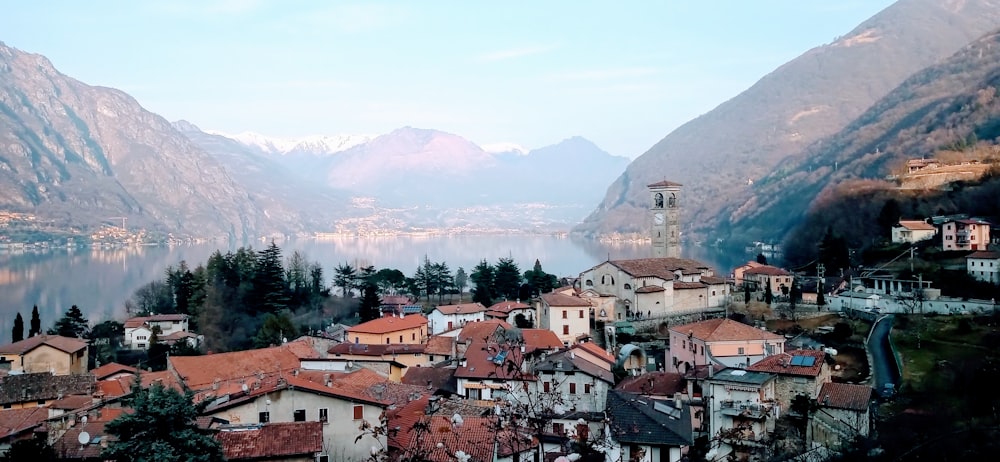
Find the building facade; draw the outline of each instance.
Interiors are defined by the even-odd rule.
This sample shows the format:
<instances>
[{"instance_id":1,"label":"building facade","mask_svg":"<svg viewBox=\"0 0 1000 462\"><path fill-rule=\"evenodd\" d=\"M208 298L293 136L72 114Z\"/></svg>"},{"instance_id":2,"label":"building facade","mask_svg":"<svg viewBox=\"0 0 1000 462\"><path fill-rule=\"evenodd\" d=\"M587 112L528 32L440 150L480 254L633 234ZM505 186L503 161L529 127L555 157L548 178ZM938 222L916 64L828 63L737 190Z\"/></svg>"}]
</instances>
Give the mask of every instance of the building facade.
<instances>
[{"instance_id":1,"label":"building facade","mask_svg":"<svg viewBox=\"0 0 1000 462\"><path fill-rule=\"evenodd\" d=\"M769 356L783 353L785 341L783 336L776 334L725 318L719 318L671 327L669 331L670 336L665 367L668 372L686 373L700 366L710 365L732 367L747 367Z\"/></svg>"},{"instance_id":2,"label":"building facade","mask_svg":"<svg viewBox=\"0 0 1000 462\"><path fill-rule=\"evenodd\" d=\"M941 226L942 242L943 250L948 251L967 251L988 250L988 245L990 242L990 232L991 224L987 221L975 219L958 219L944 222Z\"/></svg>"},{"instance_id":3,"label":"building facade","mask_svg":"<svg viewBox=\"0 0 1000 462\"><path fill-rule=\"evenodd\" d=\"M921 220L901 220L891 228L891 241L894 243L914 243L933 238L937 233L937 228L934 226Z\"/></svg>"},{"instance_id":4,"label":"building facade","mask_svg":"<svg viewBox=\"0 0 1000 462\"><path fill-rule=\"evenodd\" d=\"M680 258L680 226L679 222L680 204L680 184L667 181L647 185L651 195L650 213L652 222L651 231L651 239L653 250L653 256L657 258Z\"/></svg>"},{"instance_id":5,"label":"building facade","mask_svg":"<svg viewBox=\"0 0 1000 462\"><path fill-rule=\"evenodd\" d=\"M968 274L977 280L987 282L994 284L1000 284L1000 252L994 251L986 251L980 250L966 256L967 270Z\"/></svg>"}]
</instances>

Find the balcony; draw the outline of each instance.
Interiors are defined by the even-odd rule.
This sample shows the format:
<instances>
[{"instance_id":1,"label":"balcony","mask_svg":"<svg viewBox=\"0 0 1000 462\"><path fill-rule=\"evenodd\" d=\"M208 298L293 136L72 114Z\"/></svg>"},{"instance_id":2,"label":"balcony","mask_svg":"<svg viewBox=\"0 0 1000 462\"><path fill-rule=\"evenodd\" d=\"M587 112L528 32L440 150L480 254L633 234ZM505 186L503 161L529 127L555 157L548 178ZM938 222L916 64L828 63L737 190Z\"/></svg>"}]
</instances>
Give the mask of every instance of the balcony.
<instances>
[{"instance_id":1,"label":"balcony","mask_svg":"<svg viewBox=\"0 0 1000 462\"><path fill-rule=\"evenodd\" d=\"M721 414L726 416L744 418L754 420L765 420L771 413L772 405L768 404L758 404L742 402L737 402L730 400L720 401L719 410Z\"/></svg>"}]
</instances>

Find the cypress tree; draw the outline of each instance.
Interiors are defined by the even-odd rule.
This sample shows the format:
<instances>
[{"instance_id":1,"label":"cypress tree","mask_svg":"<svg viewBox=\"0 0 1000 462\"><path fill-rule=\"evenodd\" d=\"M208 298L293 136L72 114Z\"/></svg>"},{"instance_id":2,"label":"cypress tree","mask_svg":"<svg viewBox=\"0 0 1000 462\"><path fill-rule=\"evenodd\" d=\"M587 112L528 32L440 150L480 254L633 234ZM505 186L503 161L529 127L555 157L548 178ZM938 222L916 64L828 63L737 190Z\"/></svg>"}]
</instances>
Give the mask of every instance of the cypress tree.
<instances>
[{"instance_id":1,"label":"cypress tree","mask_svg":"<svg viewBox=\"0 0 1000 462\"><path fill-rule=\"evenodd\" d=\"M30 327L28 336L32 337L41 333L41 326L39 314L37 305L34 305L32 312L32 317L30 321Z\"/></svg>"},{"instance_id":2,"label":"cypress tree","mask_svg":"<svg viewBox=\"0 0 1000 462\"><path fill-rule=\"evenodd\" d=\"M24 339L24 324L23 319L20 313L18 312L15 318L12 329L12 342L16 342L20 341Z\"/></svg>"}]
</instances>

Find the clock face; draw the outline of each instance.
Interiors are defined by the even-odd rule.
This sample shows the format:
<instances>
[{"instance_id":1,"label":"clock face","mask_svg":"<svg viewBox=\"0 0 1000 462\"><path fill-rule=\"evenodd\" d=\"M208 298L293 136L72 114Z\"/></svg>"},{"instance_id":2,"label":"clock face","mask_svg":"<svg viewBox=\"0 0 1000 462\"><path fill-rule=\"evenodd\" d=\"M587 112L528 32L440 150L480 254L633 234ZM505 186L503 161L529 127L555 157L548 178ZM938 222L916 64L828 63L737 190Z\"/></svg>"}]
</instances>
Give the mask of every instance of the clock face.
<instances>
[{"instance_id":1,"label":"clock face","mask_svg":"<svg viewBox=\"0 0 1000 462\"><path fill-rule=\"evenodd\" d=\"M655 213L654 216L654 223L658 225L659 225L664 223L664 217L663 213Z\"/></svg>"}]
</instances>

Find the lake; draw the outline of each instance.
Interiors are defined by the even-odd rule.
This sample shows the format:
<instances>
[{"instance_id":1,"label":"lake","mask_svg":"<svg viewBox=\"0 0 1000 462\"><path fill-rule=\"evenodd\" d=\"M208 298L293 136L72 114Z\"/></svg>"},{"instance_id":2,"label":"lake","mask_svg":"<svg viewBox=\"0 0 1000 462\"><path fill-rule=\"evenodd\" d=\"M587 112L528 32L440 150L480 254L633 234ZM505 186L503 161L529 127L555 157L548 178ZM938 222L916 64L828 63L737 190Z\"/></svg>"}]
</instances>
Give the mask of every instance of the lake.
<instances>
[{"instance_id":1,"label":"lake","mask_svg":"<svg viewBox=\"0 0 1000 462\"><path fill-rule=\"evenodd\" d=\"M164 277L167 266L176 266L182 259L192 268L205 262L214 250L234 250L216 243L194 245L130 247L117 249L78 248L37 251L0 250L0 343L10 342L13 319L20 312L28 329L32 306L38 304L43 330L48 328L72 305L77 304L92 323L107 319L124 319L124 303L139 286ZM652 254L647 243L612 243L566 237L531 235L503 236L445 236L346 237L320 240L304 239L278 242L286 259L296 249L322 266L328 284L337 265L347 263L357 267L371 265L377 268L396 268L410 277L422 263L425 255L433 262L446 262L453 272L462 266L468 274L482 258L493 264L501 257L512 257L522 271L531 269L537 258L545 271L560 276L574 276L607 259L645 258ZM726 275L737 265L746 261L746 255L726 255L709 248L694 247L683 251L684 257L699 260L715 268L717 274ZM259 242L253 248L262 249L269 243Z\"/></svg>"}]
</instances>

